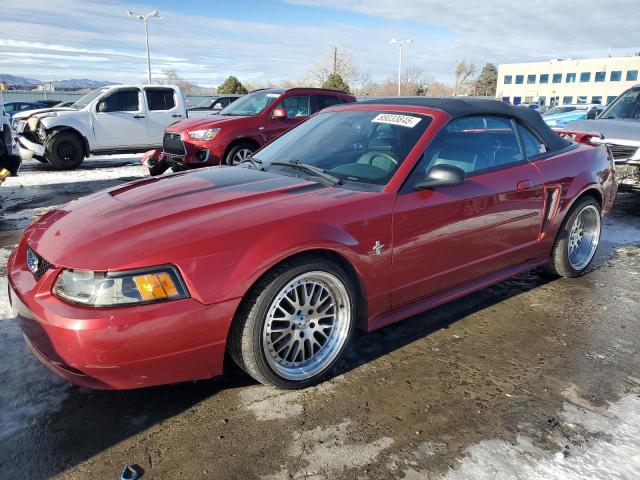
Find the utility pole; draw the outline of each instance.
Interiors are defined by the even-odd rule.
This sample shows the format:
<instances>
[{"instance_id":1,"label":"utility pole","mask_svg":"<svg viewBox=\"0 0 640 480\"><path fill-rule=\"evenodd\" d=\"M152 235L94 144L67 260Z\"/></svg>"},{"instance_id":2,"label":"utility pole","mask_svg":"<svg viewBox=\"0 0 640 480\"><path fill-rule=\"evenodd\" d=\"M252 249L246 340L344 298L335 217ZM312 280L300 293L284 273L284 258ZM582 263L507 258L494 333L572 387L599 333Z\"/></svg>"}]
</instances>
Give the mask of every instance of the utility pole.
<instances>
[{"instance_id":1,"label":"utility pole","mask_svg":"<svg viewBox=\"0 0 640 480\"><path fill-rule=\"evenodd\" d=\"M413 39L398 40L394 38L390 42L391 44L399 46L399 54L398 77L398 96L401 96L401 86L402 64L402 50L404 45L413 44Z\"/></svg>"},{"instance_id":2,"label":"utility pole","mask_svg":"<svg viewBox=\"0 0 640 480\"><path fill-rule=\"evenodd\" d=\"M149 18L154 18L161 19L162 17L156 9L155 11L148 13L145 15L135 13L131 11L128 11L128 15L132 17L136 18L144 22L145 36L145 43L147 60L148 80L148 84L151 84L151 73L150 58L149 45L148 26L148 22Z\"/></svg>"}]
</instances>

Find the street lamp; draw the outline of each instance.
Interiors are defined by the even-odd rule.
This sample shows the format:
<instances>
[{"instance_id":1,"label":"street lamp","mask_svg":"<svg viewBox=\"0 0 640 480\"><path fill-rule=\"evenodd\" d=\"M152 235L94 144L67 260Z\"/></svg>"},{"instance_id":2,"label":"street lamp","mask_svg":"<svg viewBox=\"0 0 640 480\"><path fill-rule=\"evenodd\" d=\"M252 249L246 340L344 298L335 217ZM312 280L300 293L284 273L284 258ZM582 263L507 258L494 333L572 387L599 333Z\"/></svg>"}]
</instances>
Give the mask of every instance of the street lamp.
<instances>
[{"instance_id":1,"label":"street lamp","mask_svg":"<svg viewBox=\"0 0 640 480\"><path fill-rule=\"evenodd\" d=\"M145 40L147 60L148 74L148 83L151 84L151 75L150 58L149 47L148 24L148 18L155 18L160 19L163 17L155 10L145 15L139 14L128 10L128 15L132 17L136 18L144 22L145 34Z\"/></svg>"},{"instance_id":2,"label":"street lamp","mask_svg":"<svg viewBox=\"0 0 640 480\"><path fill-rule=\"evenodd\" d=\"M398 40L394 38L390 40L390 44L399 46L399 56L398 79L398 96L402 95L401 94L401 82L402 60L402 49L404 45L408 45L413 43L413 39Z\"/></svg>"}]
</instances>

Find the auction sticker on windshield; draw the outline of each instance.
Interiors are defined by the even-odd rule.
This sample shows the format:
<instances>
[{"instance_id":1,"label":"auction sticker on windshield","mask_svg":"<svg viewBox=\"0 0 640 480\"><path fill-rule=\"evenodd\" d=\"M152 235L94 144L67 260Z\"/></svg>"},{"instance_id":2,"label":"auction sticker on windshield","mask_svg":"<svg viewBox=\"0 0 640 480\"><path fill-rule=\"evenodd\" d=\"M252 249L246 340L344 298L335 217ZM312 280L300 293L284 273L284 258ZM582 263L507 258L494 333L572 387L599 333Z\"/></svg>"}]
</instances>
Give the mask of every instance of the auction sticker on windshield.
<instances>
[{"instance_id":1,"label":"auction sticker on windshield","mask_svg":"<svg viewBox=\"0 0 640 480\"><path fill-rule=\"evenodd\" d=\"M415 127L421 120L421 118L406 115L392 114L380 114L371 120L374 123L381 123L402 126L406 127L411 128Z\"/></svg>"}]
</instances>

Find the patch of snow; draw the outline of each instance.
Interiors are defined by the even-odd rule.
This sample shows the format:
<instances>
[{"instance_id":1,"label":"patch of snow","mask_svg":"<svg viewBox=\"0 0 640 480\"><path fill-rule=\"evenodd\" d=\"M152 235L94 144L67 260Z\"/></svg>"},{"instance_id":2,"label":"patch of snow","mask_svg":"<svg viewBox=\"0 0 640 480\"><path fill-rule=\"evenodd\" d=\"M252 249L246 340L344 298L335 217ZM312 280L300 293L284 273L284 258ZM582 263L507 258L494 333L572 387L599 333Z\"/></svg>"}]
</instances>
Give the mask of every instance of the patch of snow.
<instances>
[{"instance_id":1,"label":"patch of snow","mask_svg":"<svg viewBox=\"0 0 640 480\"><path fill-rule=\"evenodd\" d=\"M508 480L516 479L537 480L640 479L640 397L634 394L630 394L611 404L605 411L597 411L566 403L561 417L569 429L584 430L593 435L592 439L582 444L573 445L567 454L560 452L553 454L534 445L528 437L520 436L515 445L496 439L482 441L467 449L467 456L461 461L459 466L443 476L442 480ZM407 478L419 478L414 471L407 471Z\"/></svg>"},{"instance_id":2,"label":"patch of snow","mask_svg":"<svg viewBox=\"0 0 640 480\"><path fill-rule=\"evenodd\" d=\"M369 442L352 442L349 438L350 422L346 421L339 424L325 427L321 426L312 430L301 432L298 439L291 445L288 453L290 457L298 459L304 463L303 467L294 472L284 469L274 475L264 476L262 480L295 480L299 479L312 480L317 480L329 478L337 478L342 471L348 468L361 468L373 462L383 450L391 446L394 442L392 438L385 437Z\"/></svg>"},{"instance_id":3,"label":"patch of snow","mask_svg":"<svg viewBox=\"0 0 640 480\"><path fill-rule=\"evenodd\" d=\"M333 391L334 387L333 382L326 382L322 384L302 391L285 391L260 385L243 389L240 394L240 398L243 405L254 414L257 419L262 421L283 419L299 415L303 413L303 403L305 396L320 394L325 394Z\"/></svg>"},{"instance_id":4,"label":"patch of snow","mask_svg":"<svg viewBox=\"0 0 640 480\"><path fill-rule=\"evenodd\" d=\"M7 287L7 279L4 273L0 279L0 350L2 358L0 365L0 406L0 441L33 424L39 416L58 410L68 394L69 383L56 376L37 360L27 348L16 320L11 318ZM0 265L5 266L11 250L10 248L0 248Z\"/></svg>"}]
</instances>

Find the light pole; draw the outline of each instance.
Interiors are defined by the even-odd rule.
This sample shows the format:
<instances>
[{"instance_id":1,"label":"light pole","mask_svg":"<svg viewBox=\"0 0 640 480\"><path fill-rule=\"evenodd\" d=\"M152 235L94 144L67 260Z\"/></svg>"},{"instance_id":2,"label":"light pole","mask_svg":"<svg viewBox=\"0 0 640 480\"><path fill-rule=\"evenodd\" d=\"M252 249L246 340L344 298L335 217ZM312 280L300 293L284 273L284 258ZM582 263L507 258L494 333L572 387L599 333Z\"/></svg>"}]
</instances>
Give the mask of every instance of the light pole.
<instances>
[{"instance_id":1,"label":"light pole","mask_svg":"<svg viewBox=\"0 0 640 480\"><path fill-rule=\"evenodd\" d=\"M402 61L402 50L404 45L413 44L413 39L398 40L394 38L389 42L393 45L399 45L399 55L398 78L398 96L402 95L401 94L401 83Z\"/></svg>"},{"instance_id":2,"label":"light pole","mask_svg":"<svg viewBox=\"0 0 640 480\"><path fill-rule=\"evenodd\" d=\"M163 17L155 10L145 15L139 14L128 10L128 15L132 17L136 18L144 22L145 36L145 40L147 60L148 78L148 83L151 84L151 75L150 58L149 47L148 24L148 18L155 18L160 19Z\"/></svg>"}]
</instances>

